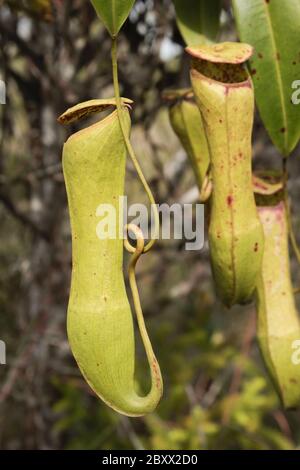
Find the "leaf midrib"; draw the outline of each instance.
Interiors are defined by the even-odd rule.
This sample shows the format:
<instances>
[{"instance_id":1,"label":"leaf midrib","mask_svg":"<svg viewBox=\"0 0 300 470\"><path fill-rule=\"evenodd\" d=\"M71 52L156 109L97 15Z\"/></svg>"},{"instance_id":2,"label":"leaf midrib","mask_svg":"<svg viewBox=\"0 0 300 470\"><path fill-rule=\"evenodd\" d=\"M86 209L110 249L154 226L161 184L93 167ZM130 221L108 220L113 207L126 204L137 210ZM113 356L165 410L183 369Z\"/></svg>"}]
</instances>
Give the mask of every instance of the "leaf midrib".
<instances>
[{"instance_id":1,"label":"leaf midrib","mask_svg":"<svg viewBox=\"0 0 300 470\"><path fill-rule=\"evenodd\" d=\"M283 82L281 70L279 63L277 59L276 55L278 51L275 36L273 29L270 12L266 3L262 0L263 5L265 10L266 18L269 27L270 33L270 40L274 50L275 69L278 81L279 93L282 111L283 122L285 130L284 135L284 139L285 149L287 149L288 127L288 120L285 106L285 102Z\"/></svg>"},{"instance_id":2,"label":"leaf midrib","mask_svg":"<svg viewBox=\"0 0 300 470\"><path fill-rule=\"evenodd\" d=\"M116 15L115 17L116 8L115 1L117 0L111 0L112 4L112 22L114 34L115 34L116 28Z\"/></svg>"}]
</instances>

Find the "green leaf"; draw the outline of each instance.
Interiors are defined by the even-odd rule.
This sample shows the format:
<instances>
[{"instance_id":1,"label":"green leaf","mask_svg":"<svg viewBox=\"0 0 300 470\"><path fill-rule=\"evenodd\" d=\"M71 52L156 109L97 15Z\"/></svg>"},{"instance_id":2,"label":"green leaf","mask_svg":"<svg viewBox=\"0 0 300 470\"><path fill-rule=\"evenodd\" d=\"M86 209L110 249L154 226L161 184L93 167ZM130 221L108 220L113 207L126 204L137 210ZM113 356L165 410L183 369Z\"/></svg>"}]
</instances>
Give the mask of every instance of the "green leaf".
<instances>
[{"instance_id":1,"label":"green leaf","mask_svg":"<svg viewBox=\"0 0 300 470\"><path fill-rule=\"evenodd\" d=\"M126 20L136 0L91 0L92 3L98 15L102 20L109 32L112 37L116 37L121 28L123 24Z\"/></svg>"},{"instance_id":2,"label":"green leaf","mask_svg":"<svg viewBox=\"0 0 300 470\"><path fill-rule=\"evenodd\" d=\"M202 44L206 42L211 42L215 41L219 28L219 24L221 8L221 0L174 0L178 27L187 45L193 46Z\"/></svg>"},{"instance_id":3,"label":"green leaf","mask_svg":"<svg viewBox=\"0 0 300 470\"><path fill-rule=\"evenodd\" d=\"M294 81L300 78L300 51L299 44L300 16L300 0L233 0L234 11L241 40L249 43L254 47L256 52L250 61L252 75L254 83L257 103L262 119L273 142L284 155L288 156L298 143L300 136L300 105L293 104L292 95L296 90L292 88Z\"/></svg>"}]
</instances>

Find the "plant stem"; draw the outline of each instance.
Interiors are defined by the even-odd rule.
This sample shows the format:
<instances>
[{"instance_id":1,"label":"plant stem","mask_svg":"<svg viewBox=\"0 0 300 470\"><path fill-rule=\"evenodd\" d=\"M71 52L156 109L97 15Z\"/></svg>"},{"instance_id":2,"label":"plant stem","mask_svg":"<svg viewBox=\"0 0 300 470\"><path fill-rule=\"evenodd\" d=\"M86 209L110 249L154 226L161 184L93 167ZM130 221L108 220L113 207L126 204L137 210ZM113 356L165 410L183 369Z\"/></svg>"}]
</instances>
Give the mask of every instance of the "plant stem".
<instances>
[{"instance_id":1,"label":"plant stem","mask_svg":"<svg viewBox=\"0 0 300 470\"><path fill-rule=\"evenodd\" d=\"M143 253L149 251L155 243L156 239L158 238L159 226L159 214L157 206L154 197L150 188L146 180L136 156L134 150L132 146L129 138L126 132L125 126L122 117L122 104L120 94L118 74L117 53L117 37L112 38L112 47L111 51L112 63L113 77L114 89L119 121L122 133L127 150L130 157L143 186L146 192L150 202L151 206L151 214L153 209L154 221L154 235L151 231L151 239L145 247ZM133 248L128 251L132 252L136 250ZM127 248L128 250L128 243Z\"/></svg>"}]
</instances>

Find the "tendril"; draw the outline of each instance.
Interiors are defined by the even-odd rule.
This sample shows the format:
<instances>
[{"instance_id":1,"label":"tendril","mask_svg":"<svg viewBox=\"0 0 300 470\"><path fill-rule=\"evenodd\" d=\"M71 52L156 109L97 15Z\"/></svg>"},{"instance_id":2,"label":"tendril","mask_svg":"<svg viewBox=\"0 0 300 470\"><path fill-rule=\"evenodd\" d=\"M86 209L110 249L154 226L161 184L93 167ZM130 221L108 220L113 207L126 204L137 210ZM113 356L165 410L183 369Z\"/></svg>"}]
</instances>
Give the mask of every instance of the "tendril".
<instances>
[{"instance_id":1,"label":"tendril","mask_svg":"<svg viewBox=\"0 0 300 470\"><path fill-rule=\"evenodd\" d=\"M136 247L133 247L130 243L127 237L124 241L124 246L132 255L129 264L128 270L130 289L131 289L134 307L137 319L138 326L145 349L148 361L150 366L152 379L158 388L162 389L162 379L158 365L156 366L156 361L152 346L147 332L140 300L136 279L136 265L139 259L144 252L145 241L142 230L136 224L129 224L124 227L128 236L129 232L133 233L136 239Z\"/></svg>"},{"instance_id":2,"label":"tendril","mask_svg":"<svg viewBox=\"0 0 300 470\"><path fill-rule=\"evenodd\" d=\"M144 253L149 251L155 243L158 237L159 227L159 214L157 206L154 197L150 188L146 180L136 156L135 152L127 135L122 116L122 106L120 94L118 75L117 52L117 38L112 38L112 50L111 54L112 60L113 78L115 95L119 121L124 141L129 155L142 184L149 199L150 203L150 207L153 211L154 219L154 233L151 238L147 245L144 246ZM128 251L133 252L132 247ZM127 249L130 247L127 245Z\"/></svg>"},{"instance_id":3,"label":"tendril","mask_svg":"<svg viewBox=\"0 0 300 470\"><path fill-rule=\"evenodd\" d=\"M150 202L151 214L153 209L154 221L154 234L152 231L150 240L146 246L142 230L136 224L129 224L124 227L127 233L131 232L135 235L136 241L136 246L133 246L126 237L124 241L124 246L127 251L131 253L131 257L128 268L129 283L132 295L133 303L139 329L144 346L150 368L152 385L150 394L157 396L157 392L161 395L163 386L160 369L154 354L150 339L147 332L140 300L136 279L135 267L142 254L148 252L153 246L158 238L159 228L159 212L153 195L140 166L126 131L122 113L122 104L120 94L118 74L117 51L117 38L112 38L112 47L111 51L113 78L115 96L119 122L124 141L126 148Z\"/></svg>"}]
</instances>

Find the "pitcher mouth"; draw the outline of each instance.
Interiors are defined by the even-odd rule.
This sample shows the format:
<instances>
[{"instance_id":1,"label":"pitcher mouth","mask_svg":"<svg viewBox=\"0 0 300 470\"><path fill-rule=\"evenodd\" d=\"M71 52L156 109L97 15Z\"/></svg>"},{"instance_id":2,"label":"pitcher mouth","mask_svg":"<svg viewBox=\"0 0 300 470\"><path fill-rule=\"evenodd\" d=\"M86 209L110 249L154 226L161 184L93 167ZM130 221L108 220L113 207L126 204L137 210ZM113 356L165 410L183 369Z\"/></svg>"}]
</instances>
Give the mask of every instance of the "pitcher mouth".
<instances>
[{"instance_id":1,"label":"pitcher mouth","mask_svg":"<svg viewBox=\"0 0 300 470\"><path fill-rule=\"evenodd\" d=\"M76 105L70 108L61 115L57 120L61 124L66 125L73 124L94 115L105 112L110 112L105 117L101 117L97 122L90 124L75 132L67 139L67 142L74 139L99 126L103 127L116 117L117 113L115 97L108 99L96 99L83 102ZM121 98L121 101L123 108L130 110L133 103L133 101L127 98Z\"/></svg>"},{"instance_id":2,"label":"pitcher mouth","mask_svg":"<svg viewBox=\"0 0 300 470\"><path fill-rule=\"evenodd\" d=\"M68 109L63 114L59 116L57 120L60 124L67 125L83 119L93 114L100 113L107 110L111 111L117 108L116 99L114 98L107 99L95 99L83 102L80 103ZM131 109L131 105L133 104L133 100L126 98L121 98L122 105Z\"/></svg>"},{"instance_id":3,"label":"pitcher mouth","mask_svg":"<svg viewBox=\"0 0 300 470\"><path fill-rule=\"evenodd\" d=\"M249 74L248 73L244 80L238 81L228 82L221 80L219 80L210 76L204 74L197 69L192 67L191 70L191 75L194 75L199 77L204 81L206 81L211 84L215 83L216 84L223 87L225 91L225 95L230 89L237 88L251 88L251 90L253 86L252 84L252 80Z\"/></svg>"},{"instance_id":4,"label":"pitcher mouth","mask_svg":"<svg viewBox=\"0 0 300 470\"><path fill-rule=\"evenodd\" d=\"M192 72L195 71L205 78L211 80L228 87L235 86L251 86L251 80L245 65L246 61L250 58L253 53L253 48L247 44L237 43L231 43L230 42L212 45L205 45L197 47L189 47L185 50L192 56Z\"/></svg>"}]
</instances>

